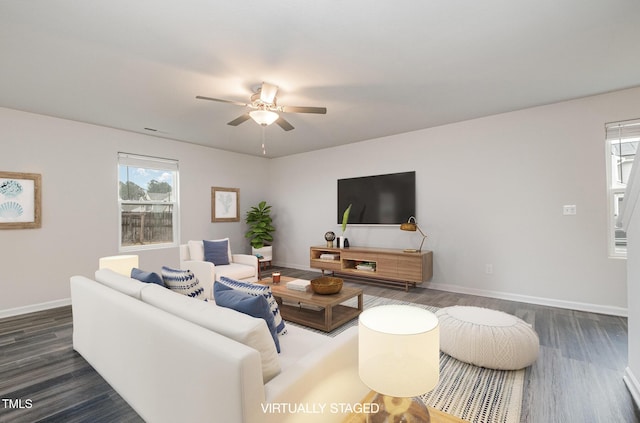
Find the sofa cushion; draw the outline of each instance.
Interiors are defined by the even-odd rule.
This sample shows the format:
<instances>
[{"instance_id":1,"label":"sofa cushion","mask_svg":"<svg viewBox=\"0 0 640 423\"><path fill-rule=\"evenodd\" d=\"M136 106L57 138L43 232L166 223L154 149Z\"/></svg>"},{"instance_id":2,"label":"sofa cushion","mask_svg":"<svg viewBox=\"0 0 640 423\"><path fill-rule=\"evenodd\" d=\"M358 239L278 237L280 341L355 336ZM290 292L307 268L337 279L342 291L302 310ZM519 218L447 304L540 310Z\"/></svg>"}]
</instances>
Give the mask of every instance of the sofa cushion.
<instances>
[{"instance_id":1,"label":"sofa cushion","mask_svg":"<svg viewBox=\"0 0 640 423\"><path fill-rule=\"evenodd\" d=\"M190 260L201 261L205 261L204 250L204 244L202 240L191 240L186 244L188 245ZM225 238L221 239L215 239L210 241L228 241L228 258L229 262L232 262L232 255L230 245L229 238Z\"/></svg>"},{"instance_id":2,"label":"sofa cushion","mask_svg":"<svg viewBox=\"0 0 640 423\"><path fill-rule=\"evenodd\" d=\"M137 268L132 268L131 273L131 278L147 283L154 283L159 285L165 287L164 283L161 276L154 272L147 272Z\"/></svg>"},{"instance_id":3,"label":"sofa cushion","mask_svg":"<svg viewBox=\"0 0 640 423\"><path fill-rule=\"evenodd\" d=\"M162 278L166 287L175 292L194 298L203 300L206 298L205 291L203 287L193 273L189 270L175 269L166 266L162 266Z\"/></svg>"},{"instance_id":4,"label":"sofa cushion","mask_svg":"<svg viewBox=\"0 0 640 423\"><path fill-rule=\"evenodd\" d=\"M260 295L256 296L230 288L218 282L214 282L214 291L215 301L218 306L230 308L253 317L265 319L278 353L281 353L279 341L274 318L267 301L265 297Z\"/></svg>"},{"instance_id":5,"label":"sofa cushion","mask_svg":"<svg viewBox=\"0 0 640 423\"><path fill-rule=\"evenodd\" d=\"M100 269L95 272L95 280L102 284L134 298L139 299L141 298L141 290L148 284L123 275L108 269Z\"/></svg>"},{"instance_id":6,"label":"sofa cushion","mask_svg":"<svg viewBox=\"0 0 640 423\"><path fill-rule=\"evenodd\" d=\"M220 266L215 266L215 276L216 280L220 280L221 277L225 277L236 280L245 279L255 277L255 268L251 266L245 264L233 263L229 263L231 264Z\"/></svg>"},{"instance_id":7,"label":"sofa cushion","mask_svg":"<svg viewBox=\"0 0 640 423\"><path fill-rule=\"evenodd\" d=\"M227 265L231 262L228 254L229 242L228 240L214 241L203 240L204 257L205 261L213 262L216 266L223 265Z\"/></svg>"},{"instance_id":8,"label":"sofa cushion","mask_svg":"<svg viewBox=\"0 0 640 423\"><path fill-rule=\"evenodd\" d=\"M262 319L255 318L228 308L220 307L212 302L205 302L181 295L155 285L146 284L146 288L142 291L142 301L203 327L218 333L254 349L260 353L263 379L265 383L281 372L278 354L273 340L269 332L266 322Z\"/></svg>"},{"instance_id":9,"label":"sofa cushion","mask_svg":"<svg viewBox=\"0 0 640 423\"><path fill-rule=\"evenodd\" d=\"M235 280L224 276L220 278L219 282L231 288L253 295L261 295L265 297L268 302L275 321L277 333L282 334L286 333L285 323L281 316L278 305L273 295L270 286L246 282Z\"/></svg>"}]
</instances>

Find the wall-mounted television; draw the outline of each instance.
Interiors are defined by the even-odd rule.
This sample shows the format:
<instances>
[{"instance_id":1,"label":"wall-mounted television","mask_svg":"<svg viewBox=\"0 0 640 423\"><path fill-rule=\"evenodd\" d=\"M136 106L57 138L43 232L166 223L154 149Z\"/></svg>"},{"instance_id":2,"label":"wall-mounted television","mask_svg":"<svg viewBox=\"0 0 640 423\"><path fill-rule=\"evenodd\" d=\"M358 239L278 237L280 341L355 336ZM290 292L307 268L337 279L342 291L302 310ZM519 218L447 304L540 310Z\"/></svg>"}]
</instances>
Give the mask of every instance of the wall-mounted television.
<instances>
[{"instance_id":1,"label":"wall-mounted television","mask_svg":"<svg viewBox=\"0 0 640 423\"><path fill-rule=\"evenodd\" d=\"M416 204L415 171L343 179L338 179L337 184L338 199L337 204L337 223L341 225L343 213L350 204L352 205L348 223L353 224L399 224L407 221L410 216L415 216Z\"/></svg>"}]
</instances>

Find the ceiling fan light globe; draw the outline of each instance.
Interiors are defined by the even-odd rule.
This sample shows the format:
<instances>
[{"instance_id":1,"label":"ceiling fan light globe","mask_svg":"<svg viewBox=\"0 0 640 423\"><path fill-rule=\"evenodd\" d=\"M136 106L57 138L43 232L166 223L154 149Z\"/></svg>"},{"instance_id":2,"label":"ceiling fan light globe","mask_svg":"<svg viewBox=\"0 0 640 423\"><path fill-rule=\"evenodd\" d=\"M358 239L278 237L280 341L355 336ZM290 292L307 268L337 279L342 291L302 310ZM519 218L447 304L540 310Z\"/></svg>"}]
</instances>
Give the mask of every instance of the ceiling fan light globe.
<instances>
[{"instance_id":1,"label":"ceiling fan light globe","mask_svg":"<svg viewBox=\"0 0 640 423\"><path fill-rule=\"evenodd\" d=\"M250 116L254 121L260 125L265 126L271 125L273 123L279 118L278 114L274 112L266 110L254 110L249 113Z\"/></svg>"}]
</instances>

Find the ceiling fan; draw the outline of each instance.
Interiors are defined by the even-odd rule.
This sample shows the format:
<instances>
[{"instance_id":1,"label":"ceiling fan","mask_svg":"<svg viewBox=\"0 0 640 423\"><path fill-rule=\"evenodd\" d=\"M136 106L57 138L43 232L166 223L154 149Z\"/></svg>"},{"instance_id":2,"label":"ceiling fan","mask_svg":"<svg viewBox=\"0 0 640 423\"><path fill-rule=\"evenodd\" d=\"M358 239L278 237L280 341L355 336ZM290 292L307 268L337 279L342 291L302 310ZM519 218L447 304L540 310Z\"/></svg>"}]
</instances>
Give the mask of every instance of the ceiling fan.
<instances>
[{"instance_id":1,"label":"ceiling fan","mask_svg":"<svg viewBox=\"0 0 640 423\"><path fill-rule=\"evenodd\" d=\"M315 107L285 106L277 105L277 96L278 86L264 82L255 91L255 92L250 98L250 102L246 103L202 96L196 96L196 99L207 100L233 104L246 107L252 110L227 123L228 125L237 126L251 118L262 126L268 126L274 122L287 132L295 128L289 122L279 115L279 113L303 113L326 114L327 110L325 107Z\"/></svg>"}]
</instances>

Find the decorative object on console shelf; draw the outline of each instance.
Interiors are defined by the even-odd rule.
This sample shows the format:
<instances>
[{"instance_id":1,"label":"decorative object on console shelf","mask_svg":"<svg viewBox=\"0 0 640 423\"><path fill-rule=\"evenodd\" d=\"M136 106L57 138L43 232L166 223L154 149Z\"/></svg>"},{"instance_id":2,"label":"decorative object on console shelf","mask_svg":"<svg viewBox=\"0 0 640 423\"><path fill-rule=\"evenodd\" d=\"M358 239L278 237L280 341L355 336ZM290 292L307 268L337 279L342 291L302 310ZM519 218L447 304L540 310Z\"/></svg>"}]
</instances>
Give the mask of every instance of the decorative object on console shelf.
<instances>
[{"instance_id":1,"label":"decorative object on console shelf","mask_svg":"<svg viewBox=\"0 0 640 423\"><path fill-rule=\"evenodd\" d=\"M364 263L357 264L356 267L357 270L361 270L374 272L376 269L376 263L374 262L362 262Z\"/></svg>"},{"instance_id":2,"label":"decorative object on console shelf","mask_svg":"<svg viewBox=\"0 0 640 423\"><path fill-rule=\"evenodd\" d=\"M333 247L333 241L335 240L336 236L334 232L330 231L329 231L325 233L324 237L327 242L327 247Z\"/></svg>"},{"instance_id":3,"label":"decorative object on console shelf","mask_svg":"<svg viewBox=\"0 0 640 423\"><path fill-rule=\"evenodd\" d=\"M421 252L424 242L427 237L419 227L414 216L411 216L408 221L400 225L400 229L404 231L410 231L415 232L416 230L423 236L419 249L404 249L404 252L410 252L412 253Z\"/></svg>"},{"instance_id":4,"label":"decorative object on console shelf","mask_svg":"<svg viewBox=\"0 0 640 423\"><path fill-rule=\"evenodd\" d=\"M379 413L372 417L371 421L411 421L430 422L429 412L421 399L416 397L435 388L439 380L439 331L438 318L428 310L409 305L385 305L368 309L361 313L359 320L359 374L362 382L378 394L372 402L380 404Z\"/></svg>"},{"instance_id":5,"label":"decorative object on console shelf","mask_svg":"<svg viewBox=\"0 0 640 423\"><path fill-rule=\"evenodd\" d=\"M212 211L211 222L237 222L240 220L239 209L239 189L233 188L211 187L211 203Z\"/></svg>"},{"instance_id":6,"label":"decorative object on console shelf","mask_svg":"<svg viewBox=\"0 0 640 423\"><path fill-rule=\"evenodd\" d=\"M340 259L340 255L338 254L327 253L323 253L322 255L321 253L319 258L323 260L338 260Z\"/></svg>"},{"instance_id":7,"label":"decorative object on console shelf","mask_svg":"<svg viewBox=\"0 0 640 423\"><path fill-rule=\"evenodd\" d=\"M338 293L342 288L343 284L343 280L335 277L324 276L309 281L313 291L317 294L325 295L329 295Z\"/></svg>"},{"instance_id":8,"label":"decorative object on console shelf","mask_svg":"<svg viewBox=\"0 0 640 423\"><path fill-rule=\"evenodd\" d=\"M341 230L342 228L342 235L337 238L337 247L340 248L348 248L349 244L348 239L344 236L347 226L351 209L353 204L349 204L349 205L345 210L343 214L342 221Z\"/></svg>"}]
</instances>

